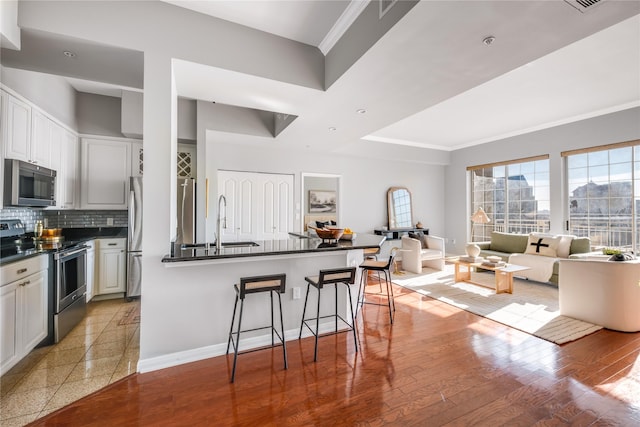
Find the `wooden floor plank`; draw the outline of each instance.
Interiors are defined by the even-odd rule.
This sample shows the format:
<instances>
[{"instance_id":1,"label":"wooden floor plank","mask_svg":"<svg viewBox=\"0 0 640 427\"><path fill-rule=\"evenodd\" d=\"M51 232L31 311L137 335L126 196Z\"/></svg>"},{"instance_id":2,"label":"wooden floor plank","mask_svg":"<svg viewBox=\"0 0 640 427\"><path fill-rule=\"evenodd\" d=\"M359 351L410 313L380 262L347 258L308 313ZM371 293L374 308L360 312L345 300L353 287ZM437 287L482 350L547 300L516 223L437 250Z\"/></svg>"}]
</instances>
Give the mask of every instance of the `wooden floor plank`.
<instances>
[{"instance_id":1,"label":"wooden floor plank","mask_svg":"<svg viewBox=\"0 0 640 427\"><path fill-rule=\"evenodd\" d=\"M281 347L244 354L239 357L235 384L229 383L232 356L221 356L145 374L136 374L34 422L33 426L76 425L162 426L167 425L265 426L340 425L359 426L518 425L636 425L640 419L640 369L634 368L640 354L640 335L602 330L579 340L559 346L402 288L395 287L397 309L393 325L389 324L388 313L384 307L365 306L358 320L359 352L355 353L352 334L344 334L322 337L319 342L319 360L313 363L313 338L287 343L289 370L283 370Z\"/></svg>"}]
</instances>

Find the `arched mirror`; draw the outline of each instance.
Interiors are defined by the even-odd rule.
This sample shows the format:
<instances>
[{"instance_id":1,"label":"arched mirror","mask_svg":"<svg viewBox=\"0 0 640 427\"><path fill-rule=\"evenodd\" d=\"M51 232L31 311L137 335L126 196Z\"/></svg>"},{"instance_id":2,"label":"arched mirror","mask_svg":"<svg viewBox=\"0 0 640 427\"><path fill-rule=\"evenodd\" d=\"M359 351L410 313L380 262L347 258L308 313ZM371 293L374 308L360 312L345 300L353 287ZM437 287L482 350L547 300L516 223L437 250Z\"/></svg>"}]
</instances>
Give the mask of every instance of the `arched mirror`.
<instances>
[{"instance_id":1,"label":"arched mirror","mask_svg":"<svg viewBox=\"0 0 640 427\"><path fill-rule=\"evenodd\" d=\"M413 228L412 203L410 191L406 188L402 187L391 187L388 191L387 195L388 211L388 221L390 230L408 228Z\"/></svg>"}]
</instances>

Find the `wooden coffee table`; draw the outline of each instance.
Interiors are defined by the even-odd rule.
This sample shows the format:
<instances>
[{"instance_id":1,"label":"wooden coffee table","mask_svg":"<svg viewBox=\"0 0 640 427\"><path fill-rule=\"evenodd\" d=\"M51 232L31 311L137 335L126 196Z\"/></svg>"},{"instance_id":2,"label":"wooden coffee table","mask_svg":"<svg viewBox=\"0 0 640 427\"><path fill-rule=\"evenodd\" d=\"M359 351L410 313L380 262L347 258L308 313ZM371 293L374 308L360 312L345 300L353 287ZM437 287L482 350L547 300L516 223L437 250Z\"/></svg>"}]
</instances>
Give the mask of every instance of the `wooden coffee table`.
<instances>
[{"instance_id":1,"label":"wooden coffee table","mask_svg":"<svg viewBox=\"0 0 640 427\"><path fill-rule=\"evenodd\" d=\"M514 273L530 269L529 267L510 264L500 267L493 267L482 264L482 262L469 262L461 260L454 260L453 262L455 266L455 282L466 282L485 287L489 287L485 285L471 280L471 272L473 268L479 268L495 272L495 290L496 294L503 293L513 293L513 275ZM466 267L466 271L461 271L460 266Z\"/></svg>"}]
</instances>

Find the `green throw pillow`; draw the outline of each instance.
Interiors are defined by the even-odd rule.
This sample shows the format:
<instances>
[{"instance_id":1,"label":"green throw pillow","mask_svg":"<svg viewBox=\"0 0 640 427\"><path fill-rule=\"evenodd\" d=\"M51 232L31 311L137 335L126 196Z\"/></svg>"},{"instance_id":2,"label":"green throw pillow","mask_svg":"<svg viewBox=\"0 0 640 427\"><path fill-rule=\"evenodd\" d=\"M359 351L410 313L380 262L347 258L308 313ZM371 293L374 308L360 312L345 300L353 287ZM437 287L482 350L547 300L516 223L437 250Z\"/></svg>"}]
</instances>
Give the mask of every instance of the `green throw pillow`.
<instances>
[{"instance_id":1,"label":"green throw pillow","mask_svg":"<svg viewBox=\"0 0 640 427\"><path fill-rule=\"evenodd\" d=\"M580 238L574 238L571 243L570 250L570 254L583 253L587 253L591 251L590 239L587 237Z\"/></svg>"}]
</instances>

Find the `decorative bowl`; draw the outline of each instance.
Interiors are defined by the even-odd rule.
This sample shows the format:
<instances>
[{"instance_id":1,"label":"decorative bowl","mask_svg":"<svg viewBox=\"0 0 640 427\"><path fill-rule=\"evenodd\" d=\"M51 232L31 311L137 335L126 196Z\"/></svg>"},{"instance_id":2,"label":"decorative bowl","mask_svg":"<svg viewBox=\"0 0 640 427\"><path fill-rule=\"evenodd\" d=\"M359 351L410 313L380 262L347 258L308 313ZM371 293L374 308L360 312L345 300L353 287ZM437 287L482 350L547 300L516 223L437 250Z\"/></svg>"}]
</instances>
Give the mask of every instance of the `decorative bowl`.
<instances>
[{"instance_id":1,"label":"decorative bowl","mask_svg":"<svg viewBox=\"0 0 640 427\"><path fill-rule=\"evenodd\" d=\"M333 239L337 240L341 238L343 234L344 230L345 229L339 228L325 228L321 229L317 228L315 230L318 235L319 238L324 239Z\"/></svg>"},{"instance_id":2,"label":"decorative bowl","mask_svg":"<svg viewBox=\"0 0 640 427\"><path fill-rule=\"evenodd\" d=\"M351 240L355 239L356 235L356 233L354 232L350 233L343 233L343 234L340 239L343 240Z\"/></svg>"}]
</instances>

